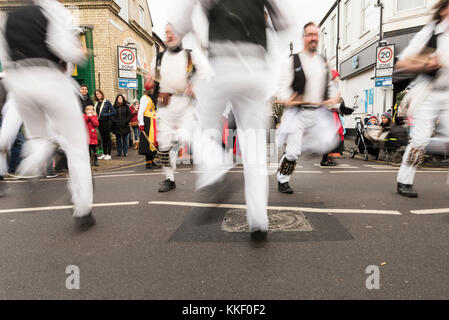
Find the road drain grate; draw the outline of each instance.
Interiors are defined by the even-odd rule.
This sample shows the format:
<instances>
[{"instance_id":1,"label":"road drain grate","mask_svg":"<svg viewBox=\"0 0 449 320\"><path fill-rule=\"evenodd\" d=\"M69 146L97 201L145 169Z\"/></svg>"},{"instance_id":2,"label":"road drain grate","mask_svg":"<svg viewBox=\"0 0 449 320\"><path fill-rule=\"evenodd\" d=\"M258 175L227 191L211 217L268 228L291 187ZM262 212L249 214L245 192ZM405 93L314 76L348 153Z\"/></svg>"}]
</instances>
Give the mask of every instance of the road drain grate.
<instances>
[{"instance_id":1,"label":"road drain grate","mask_svg":"<svg viewBox=\"0 0 449 320\"><path fill-rule=\"evenodd\" d=\"M269 232L310 232L315 230L312 224L302 212L272 210L268 210L269 224ZM229 210L226 214L222 224L222 231L232 233L249 232L249 227L247 222L246 211L244 210L237 209L235 210Z\"/></svg>"}]
</instances>

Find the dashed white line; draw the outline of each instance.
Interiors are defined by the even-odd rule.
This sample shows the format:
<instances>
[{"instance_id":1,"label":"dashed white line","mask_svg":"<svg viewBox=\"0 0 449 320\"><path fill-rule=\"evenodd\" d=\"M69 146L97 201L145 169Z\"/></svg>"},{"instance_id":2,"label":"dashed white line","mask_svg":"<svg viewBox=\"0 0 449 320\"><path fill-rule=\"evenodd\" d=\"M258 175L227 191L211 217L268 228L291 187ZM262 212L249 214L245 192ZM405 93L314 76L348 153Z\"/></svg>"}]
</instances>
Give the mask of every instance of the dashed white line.
<instances>
[{"instance_id":1,"label":"dashed white line","mask_svg":"<svg viewBox=\"0 0 449 320\"><path fill-rule=\"evenodd\" d=\"M6 209L0 210L0 213L11 213L30 212L47 211L51 211L64 210L73 209L73 205L69 205L65 206L58 206L42 207L26 208ZM139 201L134 201L136 202L128 202L106 203L94 204L91 206L95 208L106 207L130 206L132 206L139 205Z\"/></svg>"},{"instance_id":2,"label":"dashed white line","mask_svg":"<svg viewBox=\"0 0 449 320\"><path fill-rule=\"evenodd\" d=\"M364 174L381 173L396 173L400 170L372 170L374 171L368 170L364 170L366 171L328 171L332 174L345 174L343 173L355 174L366 173ZM433 171L419 170L421 171L417 171L417 173L428 173L426 174L433 173L449 173L449 170Z\"/></svg>"},{"instance_id":3,"label":"dashed white line","mask_svg":"<svg viewBox=\"0 0 449 320\"><path fill-rule=\"evenodd\" d=\"M413 214L418 215L427 215L440 214L444 214L449 213L449 208L444 208L446 209L437 209L419 210L415 210L409 211Z\"/></svg>"}]
</instances>

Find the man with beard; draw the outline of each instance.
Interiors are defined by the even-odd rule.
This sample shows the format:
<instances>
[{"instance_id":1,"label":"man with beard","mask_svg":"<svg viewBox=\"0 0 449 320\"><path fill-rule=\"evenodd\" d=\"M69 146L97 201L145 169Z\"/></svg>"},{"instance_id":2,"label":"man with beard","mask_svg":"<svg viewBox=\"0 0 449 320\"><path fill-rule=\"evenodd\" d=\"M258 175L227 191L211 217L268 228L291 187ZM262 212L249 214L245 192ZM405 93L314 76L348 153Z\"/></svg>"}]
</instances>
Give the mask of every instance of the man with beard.
<instances>
[{"instance_id":1,"label":"man with beard","mask_svg":"<svg viewBox=\"0 0 449 320\"><path fill-rule=\"evenodd\" d=\"M181 39L174 34L171 25L166 25L166 41L167 51L159 54L152 64L150 77L159 82L159 88L160 92L158 96L157 111L157 132L158 154L166 178L158 191L162 193L176 189L175 176L174 176L179 149L178 145L190 144L195 119L193 103L193 93L190 80L194 70L191 54L189 51L182 48Z\"/></svg>"},{"instance_id":2,"label":"man with beard","mask_svg":"<svg viewBox=\"0 0 449 320\"><path fill-rule=\"evenodd\" d=\"M289 183L300 155L307 153L318 154L325 154L337 146L338 142L337 128L332 113L327 106L339 107L341 100L332 84L330 71L324 58L317 53L319 40L319 28L311 22L304 25L304 50L298 54L292 55L289 66L286 70L282 80L287 84L281 88L288 88L288 92L282 93L283 97L291 96L286 103L287 107L282 119L281 125L278 130L278 146L286 145L286 149L281 161L277 176L279 192L289 194L294 192Z\"/></svg>"},{"instance_id":3,"label":"man with beard","mask_svg":"<svg viewBox=\"0 0 449 320\"><path fill-rule=\"evenodd\" d=\"M94 105L91 97L89 96L88 91L88 86L84 84L83 83L80 87L80 98L81 110L84 115L85 111L85 110L87 106L92 106Z\"/></svg>"}]
</instances>

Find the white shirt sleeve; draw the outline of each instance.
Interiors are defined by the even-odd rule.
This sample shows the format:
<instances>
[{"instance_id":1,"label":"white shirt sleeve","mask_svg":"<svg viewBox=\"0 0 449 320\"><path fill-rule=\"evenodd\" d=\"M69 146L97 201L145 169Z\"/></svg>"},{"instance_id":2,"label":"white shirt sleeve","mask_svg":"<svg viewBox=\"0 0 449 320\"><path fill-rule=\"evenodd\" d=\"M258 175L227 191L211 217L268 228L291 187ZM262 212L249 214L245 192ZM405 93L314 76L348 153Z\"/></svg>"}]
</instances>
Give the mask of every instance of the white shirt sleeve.
<instances>
[{"instance_id":1,"label":"white shirt sleeve","mask_svg":"<svg viewBox=\"0 0 449 320\"><path fill-rule=\"evenodd\" d=\"M175 7L173 4L173 10L170 11L170 16L167 20L174 30L175 33L182 38L188 33L193 30L192 17L193 11L195 6L200 2L203 6L205 4L202 2L209 2L202 0L178 0Z\"/></svg>"},{"instance_id":2,"label":"white shirt sleeve","mask_svg":"<svg viewBox=\"0 0 449 320\"><path fill-rule=\"evenodd\" d=\"M426 45L429 41L432 36L435 26L434 22L433 24L426 25L421 31L417 33L406 48L402 52L399 57L399 60L403 60L419 54L424 49Z\"/></svg>"},{"instance_id":3,"label":"white shirt sleeve","mask_svg":"<svg viewBox=\"0 0 449 320\"><path fill-rule=\"evenodd\" d=\"M138 113L138 118L139 126L143 126L144 124L144 114L146 110L148 103L148 97L145 95L141 97L140 102L140 107Z\"/></svg>"},{"instance_id":4,"label":"white shirt sleeve","mask_svg":"<svg viewBox=\"0 0 449 320\"><path fill-rule=\"evenodd\" d=\"M291 87L294 77L294 66L293 55L286 60L282 62L281 69L279 86L279 90L280 90L278 94L280 99L284 100L288 100L292 95L293 94L293 90Z\"/></svg>"},{"instance_id":5,"label":"white shirt sleeve","mask_svg":"<svg viewBox=\"0 0 449 320\"><path fill-rule=\"evenodd\" d=\"M75 31L75 27L73 24L73 19L70 13L62 4L57 1L51 0L40 0L35 2L43 8L43 13L48 20L47 43L49 48L57 57L66 62L72 62L78 64L84 63L86 57L82 49L81 43Z\"/></svg>"}]
</instances>

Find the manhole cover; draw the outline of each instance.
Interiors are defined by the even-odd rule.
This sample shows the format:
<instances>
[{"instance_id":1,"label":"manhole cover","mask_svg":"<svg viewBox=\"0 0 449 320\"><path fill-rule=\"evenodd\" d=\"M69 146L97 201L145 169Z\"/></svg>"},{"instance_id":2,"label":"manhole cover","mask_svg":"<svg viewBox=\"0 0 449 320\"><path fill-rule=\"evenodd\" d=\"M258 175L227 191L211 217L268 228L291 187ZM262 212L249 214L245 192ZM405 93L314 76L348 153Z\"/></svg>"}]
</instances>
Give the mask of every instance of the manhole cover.
<instances>
[{"instance_id":1,"label":"manhole cover","mask_svg":"<svg viewBox=\"0 0 449 320\"><path fill-rule=\"evenodd\" d=\"M307 218L302 212L270 210L268 214L269 220L269 232L310 232L315 230L313 226ZM222 224L222 231L233 233L250 232L247 221L246 210L229 210L226 214Z\"/></svg>"}]
</instances>

